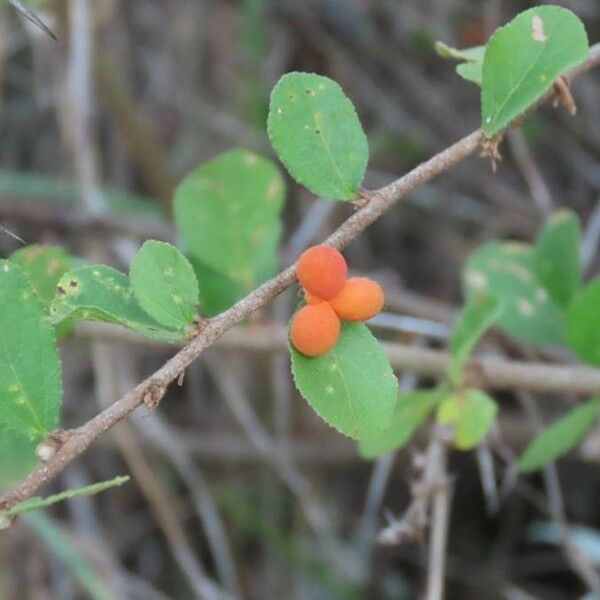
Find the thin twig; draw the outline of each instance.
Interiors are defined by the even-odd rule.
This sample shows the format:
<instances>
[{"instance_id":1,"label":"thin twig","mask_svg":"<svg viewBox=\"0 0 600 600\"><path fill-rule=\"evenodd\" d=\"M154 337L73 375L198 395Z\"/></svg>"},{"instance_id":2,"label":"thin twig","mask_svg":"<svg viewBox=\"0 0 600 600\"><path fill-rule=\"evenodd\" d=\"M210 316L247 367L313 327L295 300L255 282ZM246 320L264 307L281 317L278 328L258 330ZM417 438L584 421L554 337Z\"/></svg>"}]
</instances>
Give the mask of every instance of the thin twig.
<instances>
[{"instance_id":1,"label":"thin twig","mask_svg":"<svg viewBox=\"0 0 600 600\"><path fill-rule=\"evenodd\" d=\"M434 433L435 444L432 459L435 466L434 478L438 482L433 497L431 521L426 596L426 600L442 600L444 596L444 590L446 563L451 497L451 486L447 478L447 446L444 442L442 431L438 434Z\"/></svg>"},{"instance_id":2,"label":"thin twig","mask_svg":"<svg viewBox=\"0 0 600 600\"><path fill-rule=\"evenodd\" d=\"M499 357L476 357L470 360L466 367L470 379L482 388L490 390L521 390L540 393L547 392L587 395L600 394L600 369L576 364L571 365L503 359ZM448 352L392 342L383 342L382 346L392 366L401 373L410 373L436 379L444 379L450 360ZM236 327L230 330L215 342L215 346L224 349L258 352L287 352L286 329L270 324L254 323L250 326ZM115 326L97 323L82 323L76 327L77 336L91 339L105 339L130 344L141 344L156 345L156 342Z\"/></svg>"},{"instance_id":3,"label":"thin twig","mask_svg":"<svg viewBox=\"0 0 600 600\"><path fill-rule=\"evenodd\" d=\"M70 17L70 49L67 85L68 89L68 110L65 115L65 120L77 177L81 187L81 197L84 209L91 215L101 214L104 203L98 184L97 159L92 121L93 113L93 94L91 82L91 61L94 45L91 14L92 5L91 0L71 0L69 13Z\"/></svg>"},{"instance_id":4,"label":"thin twig","mask_svg":"<svg viewBox=\"0 0 600 600\"><path fill-rule=\"evenodd\" d=\"M36 13L19 0L8 0L10 4L14 6L27 19L38 27L56 41L58 41L57 37L53 32L42 20Z\"/></svg>"},{"instance_id":5,"label":"thin twig","mask_svg":"<svg viewBox=\"0 0 600 600\"><path fill-rule=\"evenodd\" d=\"M540 212L543 217L547 217L552 211L553 207L552 197L539 168L528 146L523 132L519 129L508 131L507 139L515 158L515 164L522 175L529 189L530 193Z\"/></svg>"},{"instance_id":6,"label":"thin twig","mask_svg":"<svg viewBox=\"0 0 600 600\"><path fill-rule=\"evenodd\" d=\"M597 254L600 240L600 199L599 197L587 222L587 226L582 239L581 245L580 256L582 267L584 273L588 272Z\"/></svg>"},{"instance_id":7,"label":"thin twig","mask_svg":"<svg viewBox=\"0 0 600 600\"><path fill-rule=\"evenodd\" d=\"M269 302L293 283L295 279L295 264L260 286L229 309L209 321L198 336L156 372L104 411L82 426L70 432L69 438L50 461L37 467L27 478L0 497L0 510L6 510L31 496L60 473L67 465L87 449L97 437L112 427L143 403L144 397L155 390L166 388L192 362L227 331ZM424 184L455 166L478 150L482 137L482 130L476 130L390 184L372 193L370 202L350 217L324 242L337 248L343 247L373 223L402 198ZM600 43L591 48L587 61L569 73L570 79L600 63ZM551 92L542 100L549 100Z\"/></svg>"},{"instance_id":8,"label":"thin twig","mask_svg":"<svg viewBox=\"0 0 600 600\"><path fill-rule=\"evenodd\" d=\"M418 540L422 538L429 521L429 514L433 499L439 487L448 483L441 479L439 468L442 455L446 451L441 447L445 443L443 439L447 432L441 426L436 426L431 434L424 454L416 454L413 458L414 468L420 471L420 475L411 485L411 502L399 517L388 516L389 524L379 533L378 540L383 545L398 545L407 541Z\"/></svg>"}]
</instances>

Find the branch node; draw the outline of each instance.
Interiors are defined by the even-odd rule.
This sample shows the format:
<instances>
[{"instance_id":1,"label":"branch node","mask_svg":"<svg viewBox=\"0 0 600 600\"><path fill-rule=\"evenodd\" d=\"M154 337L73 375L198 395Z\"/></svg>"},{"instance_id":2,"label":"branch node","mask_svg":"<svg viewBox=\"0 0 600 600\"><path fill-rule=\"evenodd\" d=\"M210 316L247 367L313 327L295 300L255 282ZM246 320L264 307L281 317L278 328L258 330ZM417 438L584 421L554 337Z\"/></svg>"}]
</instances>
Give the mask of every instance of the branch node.
<instances>
[{"instance_id":1,"label":"branch node","mask_svg":"<svg viewBox=\"0 0 600 600\"><path fill-rule=\"evenodd\" d=\"M375 191L368 190L364 188L360 188L358 192L358 196L352 203L356 209L362 208L368 204L376 195Z\"/></svg>"},{"instance_id":2,"label":"branch node","mask_svg":"<svg viewBox=\"0 0 600 600\"><path fill-rule=\"evenodd\" d=\"M146 407L150 410L154 410L158 405L164 396L166 391L166 386L157 384L152 384L149 389L143 396L143 402Z\"/></svg>"},{"instance_id":3,"label":"branch node","mask_svg":"<svg viewBox=\"0 0 600 600\"><path fill-rule=\"evenodd\" d=\"M490 158L492 170L495 174L497 170L497 163L502 161L502 156L499 150L499 147L503 139L503 134L502 133L489 137L482 137L479 156L483 158Z\"/></svg>"},{"instance_id":4,"label":"branch node","mask_svg":"<svg viewBox=\"0 0 600 600\"><path fill-rule=\"evenodd\" d=\"M37 457L42 463L46 463L50 461L69 438L73 435L72 432L65 430L56 430L49 433L47 437L37 446L35 451Z\"/></svg>"},{"instance_id":5,"label":"branch node","mask_svg":"<svg viewBox=\"0 0 600 600\"><path fill-rule=\"evenodd\" d=\"M577 106L571 93L569 80L565 76L560 76L554 83L555 97L553 101L553 107L557 108L562 105L572 117L577 114Z\"/></svg>"},{"instance_id":6,"label":"branch node","mask_svg":"<svg viewBox=\"0 0 600 600\"><path fill-rule=\"evenodd\" d=\"M202 317L199 313L194 319L191 325L187 328L186 333L187 339L188 341L192 340L200 335L204 330L208 324L209 320Z\"/></svg>"}]
</instances>

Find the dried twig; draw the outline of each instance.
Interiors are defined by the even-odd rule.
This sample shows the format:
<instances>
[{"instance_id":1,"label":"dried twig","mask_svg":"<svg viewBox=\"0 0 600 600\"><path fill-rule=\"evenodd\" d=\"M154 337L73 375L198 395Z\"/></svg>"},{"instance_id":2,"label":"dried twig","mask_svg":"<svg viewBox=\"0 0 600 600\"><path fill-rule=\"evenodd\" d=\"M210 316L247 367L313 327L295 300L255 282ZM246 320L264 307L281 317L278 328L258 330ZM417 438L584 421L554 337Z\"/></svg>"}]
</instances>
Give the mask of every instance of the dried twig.
<instances>
[{"instance_id":1,"label":"dried twig","mask_svg":"<svg viewBox=\"0 0 600 600\"><path fill-rule=\"evenodd\" d=\"M19 0L7 0L12 5L23 15L29 20L55 40L58 41L57 37L47 25L43 22L39 16L22 2Z\"/></svg>"},{"instance_id":2,"label":"dried twig","mask_svg":"<svg viewBox=\"0 0 600 600\"><path fill-rule=\"evenodd\" d=\"M435 501L438 496L438 491L448 485L445 468L447 445L447 430L440 426L436 426L430 437L427 449L424 454L416 454L413 461L415 468L421 471L420 477L412 483L411 490L412 500L399 519L388 515L389 524L380 532L378 539L382 545L398 545L408 541L421 540L429 521L429 514L434 502L436 511L441 510ZM439 536L442 532L438 531L435 535ZM440 543L436 536L436 544Z\"/></svg>"},{"instance_id":3,"label":"dried twig","mask_svg":"<svg viewBox=\"0 0 600 600\"><path fill-rule=\"evenodd\" d=\"M229 309L207 322L206 326L198 336L157 371L110 407L82 426L74 430L68 440L47 463L39 466L22 482L0 497L0 509L5 510L30 497L39 489L57 476L69 463L86 450L97 437L112 427L140 405L148 391L157 387L167 387L192 362L226 332L289 287L295 281L295 264L260 286ZM343 247L379 218L397 202L408 194L454 166L475 152L479 147L482 137L482 130L476 130L390 184L374 192L369 203L346 220L325 242L337 248ZM570 79L600 63L600 43L591 48L587 61L569 73ZM550 93L543 100L550 99Z\"/></svg>"},{"instance_id":4,"label":"dried twig","mask_svg":"<svg viewBox=\"0 0 600 600\"><path fill-rule=\"evenodd\" d=\"M600 369L577 364L570 365L506 359L498 357L476 357L467 362L468 379L484 389L493 390L521 390L540 393L548 392L578 395L589 395L600 394ZM450 359L448 352L393 342L383 342L382 346L394 368L400 372L440 379L445 378ZM233 328L215 342L215 346L225 349L259 352L288 352L284 327L261 323L254 323L249 326ZM96 323L81 323L76 330L77 335L86 338L154 345L158 343L118 327Z\"/></svg>"},{"instance_id":5,"label":"dried twig","mask_svg":"<svg viewBox=\"0 0 600 600\"><path fill-rule=\"evenodd\" d=\"M435 466L434 478L437 479L438 483L433 493L428 565L426 595L426 600L442 600L444 596L444 588L446 567L447 547L452 492L450 483L447 478L447 446L443 438L445 433L441 430L436 448L437 452L433 458Z\"/></svg>"}]
</instances>

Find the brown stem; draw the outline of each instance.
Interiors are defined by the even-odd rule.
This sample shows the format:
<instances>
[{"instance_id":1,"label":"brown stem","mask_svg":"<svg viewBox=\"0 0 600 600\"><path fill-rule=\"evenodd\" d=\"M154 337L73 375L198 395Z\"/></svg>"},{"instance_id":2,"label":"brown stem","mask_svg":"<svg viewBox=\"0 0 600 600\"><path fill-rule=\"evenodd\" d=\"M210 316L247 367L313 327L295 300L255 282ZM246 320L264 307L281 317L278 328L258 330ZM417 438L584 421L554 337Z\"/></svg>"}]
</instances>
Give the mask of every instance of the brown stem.
<instances>
[{"instance_id":1,"label":"brown stem","mask_svg":"<svg viewBox=\"0 0 600 600\"><path fill-rule=\"evenodd\" d=\"M292 265L275 277L260 286L225 312L208 321L205 327L198 336L157 371L112 405L87 423L72 431L72 435L48 462L40 465L21 483L6 492L0 499L0 510L7 510L36 493L39 489L57 476L68 464L85 451L97 437L115 425L143 403L145 396L153 389L166 388L192 362L226 332L289 287L295 280L295 265ZM324 243L341 249L381 216L399 200L471 155L478 149L482 138L482 130L476 130L387 186L373 192L369 202L345 221ZM587 61L568 74L569 80L600 63L600 43L591 48ZM551 92L542 100L549 100Z\"/></svg>"}]
</instances>

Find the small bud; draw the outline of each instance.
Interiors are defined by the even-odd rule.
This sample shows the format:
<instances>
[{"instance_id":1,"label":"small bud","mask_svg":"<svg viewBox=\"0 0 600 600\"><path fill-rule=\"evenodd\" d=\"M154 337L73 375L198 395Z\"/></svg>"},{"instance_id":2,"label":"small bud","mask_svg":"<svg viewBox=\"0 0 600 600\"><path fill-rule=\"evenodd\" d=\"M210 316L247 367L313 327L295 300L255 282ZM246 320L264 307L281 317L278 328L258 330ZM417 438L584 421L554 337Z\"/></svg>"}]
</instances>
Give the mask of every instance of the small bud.
<instances>
[{"instance_id":1,"label":"small bud","mask_svg":"<svg viewBox=\"0 0 600 600\"><path fill-rule=\"evenodd\" d=\"M39 460L45 463L51 460L55 455L60 446L59 442L56 438L50 437L40 443L36 448L36 454Z\"/></svg>"},{"instance_id":2,"label":"small bud","mask_svg":"<svg viewBox=\"0 0 600 600\"><path fill-rule=\"evenodd\" d=\"M0 516L0 531L2 531L6 530L10 528L13 522L13 519L9 517L4 516Z\"/></svg>"}]
</instances>

